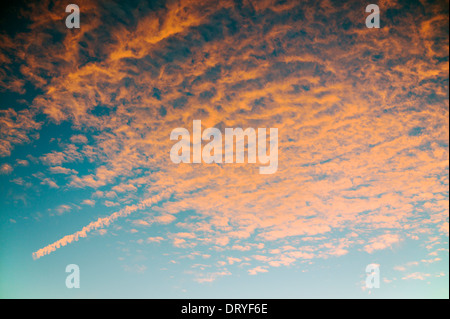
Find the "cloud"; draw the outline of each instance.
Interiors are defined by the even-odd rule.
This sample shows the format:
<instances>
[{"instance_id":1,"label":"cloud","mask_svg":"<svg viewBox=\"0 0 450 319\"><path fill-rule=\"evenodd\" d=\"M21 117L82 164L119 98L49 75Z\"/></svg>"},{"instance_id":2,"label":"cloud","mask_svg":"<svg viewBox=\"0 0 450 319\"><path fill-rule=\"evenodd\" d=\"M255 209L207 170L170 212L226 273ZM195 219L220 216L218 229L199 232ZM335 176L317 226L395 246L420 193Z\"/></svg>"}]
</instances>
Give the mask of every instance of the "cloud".
<instances>
[{"instance_id":1,"label":"cloud","mask_svg":"<svg viewBox=\"0 0 450 319\"><path fill-rule=\"evenodd\" d=\"M133 223L135 225L145 226L149 226L150 224L150 223L144 220L134 220Z\"/></svg>"},{"instance_id":2,"label":"cloud","mask_svg":"<svg viewBox=\"0 0 450 319\"><path fill-rule=\"evenodd\" d=\"M43 178L41 182L42 185L47 185L51 188L59 188L59 187L53 179L49 178Z\"/></svg>"},{"instance_id":3,"label":"cloud","mask_svg":"<svg viewBox=\"0 0 450 319\"><path fill-rule=\"evenodd\" d=\"M145 272L147 270L147 266L143 265L139 265L137 264L135 265L130 266L128 265L124 265L123 267L126 272L129 272L141 274Z\"/></svg>"},{"instance_id":4,"label":"cloud","mask_svg":"<svg viewBox=\"0 0 450 319\"><path fill-rule=\"evenodd\" d=\"M417 272L413 272L415 273L411 273L401 278L405 280L411 280L409 279L416 280L424 280L432 276L430 275L432 274Z\"/></svg>"},{"instance_id":5,"label":"cloud","mask_svg":"<svg viewBox=\"0 0 450 319\"><path fill-rule=\"evenodd\" d=\"M60 166L56 166L54 167L50 167L49 169L51 173L56 174L62 174L66 175L75 174L75 175L79 173L76 170L62 167Z\"/></svg>"},{"instance_id":6,"label":"cloud","mask_svg":"<svg viewBox=\"0 0 450 319\"><path fill-rule=\"evenodd\" d=\"M18 145L31 142L31 141L39 136L35 133L42 125L34 120L34 111L28 109L24 109L19 111L10 108L0 110L0 157L10 156L15 144Z\"/></svg>"},{"instance_id":7,"label":"cloud","mask_svg":"<svg viewBox=\"0 0 450 319\"><path fill-rule=\"evenodd\" d=\"M118 203L106 200L105 202L104 200L104 205L108 207L110 207L119 206L120 204Z\"/></svg>"},{"instance_id":8,"label":"cloud","mask_svg":"<svg viewBox=\"0 0 450 319\"><path fill-rule=\"evenodd\" d=\"M249 245L244 246L238 245L233 245L231 248L231 249L236 250L243 251L247 251L251 249L251 246Z\"/></svg>"},{"instance_id":9,"label":"cloud","mask_svg":"<svg viewBox=\"0 0 450 319\"><path fill-rule=\"evenodd\" d=\"M248 271L249 275L257 275L259 273L264 273L269 271L265 268L261 266L258 266L249 270Z\"/></svg>"},{"instance_id":10,"label":"cloud","mask_svg":"<svg viewBox=\"0 0 450 319\"><path fill-rule=\"evenodd\" d=\"M88 233L94 230L108 226L113 222L120 217L126 216L136 211L136 210L143 209L156 203L163 199L171 193L167 192L167 191L149 198L142 201L137 205L128 206L106 217L97 219L97 221L89 223L88 225L82 228L82 230L76 232L70 235L65 236L59 240L38 250L32 254L33 258L37 259L50 253L61 247L71 243L74 241L78 241L80 237L81 238L86 237Z\"/></svg>"},{"instance_id":11,"label":"cloud","mask_svg":"<svg viewBox=\"0 0 450 319\"><path fill-rule=\"evenodd\" d=\"M96 204L95 200L94 200L87 199L83 200L81 204L86 205L93 206L91 207L95 206L95 202Z\"/></svg>"},{"instance_id":12,"label":"cloud","mask_svg":"<svg viewBox=\"0 0 450 319\"><path fill-rule=\"evenodd\" d=\"M175 216L168 214L163 214L165 215L156 216L153 218L154 222L163 224L167 224L173 222L176 218Z\"/></svg>"},{"instance_id":13,"label":"cloud","mask_svg":"<svg viewBox=\"0 0 450 319\"><path fill-rule=\"evenodd\" d=\"M230 264L231 265L237 262L238 263L242 261L242 259L233 257L229 257L227 258L228 264Z\"/></svg>"},{"instance_id":14,"label":"cloud","mask_svg":"<svg viewBox=\"0 0 450 319\"><path fill-rule=\"evenodd\" d=\"M9 164L5 163L0 166L0 174L6 175L10 174L13 170L12 166Z\"/></svg>"},{"instance_id":15,"label":"cloud","mask_svg":"<svg viewBox=\"0 0 450 319\"><path fill-rule=\"evenodd\" d=\"M57 213L60 215L73 209L72 208L72 207L68 205L63 204L63 205L58 206L58 208L56 208Z\"/></svg>"},{"instance_id":16,"label":"cloud","mask_svg":"<svg viewBox=\"0 0 450 319\"><path fill-rule=\"evenodd\" d=\"M147 238L147 242L151 243L152 242L156 242L158 243L164 240L164 238L159 236L155 237L149 237Z\"/></svg>"},{"instance_id":17,"label":"cloud","mask_svg":"<svg viewBox=\"0 0 450 319\"><path fill-rule=\"evenodd\" d=\"M179 238L174 238L173 241L173 245L176 247L188 247L188 244L187 244L185 239Z\"/></svg>"},{"instance_id":18,"label":"cloud","mask_svg":"<svg viewBox=\"0 0 450 319\"><path fill-rule=\"evenodd\" d=\"M26 160L18 160L20 159L16 160L17 165L22 166L28 166L29 164L30 163Z\"/></svg>"},{"instance_id":19,"label":"cloud","mask_svg":"<svg viewBox=\"0 0 450 319\"><path fill-rule=\"evenodd\" d=\"M63 164L61 163L73 162L79 160L81 160L82 156L79 152L77 147L72 144L68 144L70 145L67 145L65 150L61 152L55 151L46 154L40 158L42 162L46 165L50 165L57 166Z\"/></svg>"},{"instance_id":20,"label":"cloud","mask_svg":"<svg viewBox=\"0 0 450 319\"><path fill-rule=\"evenodd\" d=\"M80 135L74 135L70 137L70 141L75 144L86 144L88 141L87 137L83 135L79 134Z\"/></svg>"},{"instance_id":21,"label":"cloud","mask_svg":"<svg viewBox=\"0 0 450 319\"><path fill-rule=\"evenodd\" d=\"M399 243L401 240L400 236L396 234L384 234L372 239L369 244L364 247L364 250L369 253L373 253L374 251L379 250L385 249L389 247L392 247L392 245Z\"/></svg>"},{"instance_id":22,"label":"cloud","mask_svg":"<svg viewBox=\"0 0 450 319\"><path fill-rule=\"evenodd\" d=\"M199 283L209 283L215 281L217 278L225 276L228 276L232 274L231 272L227 270L222 270L224 271L212 272L213 273L198 274L194 280Z\"/></svg>"},{"instance_id":23,"label":"cloud","mask_svg":"<svg viewBox=\"0 0 450 319\"><path fill-rule=\"evenodd\" d=\"M448 235L449 233L449 224L450 223L447 222L443 223L439 229L441 232Z\"/></svg>"}]
</instances>

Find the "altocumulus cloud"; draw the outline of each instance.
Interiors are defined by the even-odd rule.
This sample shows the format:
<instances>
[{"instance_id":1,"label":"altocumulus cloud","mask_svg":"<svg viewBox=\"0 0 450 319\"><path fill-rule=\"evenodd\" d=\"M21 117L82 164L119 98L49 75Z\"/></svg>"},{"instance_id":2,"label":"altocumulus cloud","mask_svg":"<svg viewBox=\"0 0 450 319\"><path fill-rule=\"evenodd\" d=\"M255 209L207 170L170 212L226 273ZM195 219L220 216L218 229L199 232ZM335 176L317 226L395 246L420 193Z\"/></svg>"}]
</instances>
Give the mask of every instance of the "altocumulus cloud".
<instances>
[{"instance_id":1,"label":"altocumulus cloud","mask_svg":"<svg viewBox=\"0 0 450 319\"><path fill-rule=\"evenodd\" d=\"M41 154L35 154L33 164L54 176L41 178L42 184L76 194L88 190L94 199L115 190L116 211L49 245L38 240L34 258L39 258L125 216L133 220L133 212L151 207L155 213L151 227L173 223L190 237L172 237L172 243L179 248L201 247L220 251L232 259L235 251L251 252L245 261L251 275L266 272L271 268L322 258L342 256L353 250L371 253L401 245L407 239L445 241L448 233L448 3L423 1L407 7L395 1L380 1L381 12L387 12L381 30L366 29L360 2L310 1L244 1L238 5L233 1L190 1L159 3L138 9L124 5L105 5L96 1L79 1L83 16L81 29L69 33L63 23L65 2L56 1L50 13L48 1L32 4L23 13L29 28L11 34L3 33L0 55L2 91L29 96L26 108L5 106L0 115L0 154L6 162L15 160L15 147L38 141L40 131L70 126L71 136L64 141L52 140ZM203 127L277 127L279 134L279 167L275 175L258 175L256 166L243 164L221 165L175 165L169 160L170 132L177 127L189 127L193 120L201 120ZM229 269L220 269L196 280L206 282L229 275ZM0 173L14 175L11 164L3 163ZM94 200L83 197L79 202L94 207ZM147 242L161 242L163 237L146 238ZM264 245L278 249L268 254ZM87 163L91 170L81 169ZM431 244L431 253L438 247Z\"/></svg>"}]
</instances>

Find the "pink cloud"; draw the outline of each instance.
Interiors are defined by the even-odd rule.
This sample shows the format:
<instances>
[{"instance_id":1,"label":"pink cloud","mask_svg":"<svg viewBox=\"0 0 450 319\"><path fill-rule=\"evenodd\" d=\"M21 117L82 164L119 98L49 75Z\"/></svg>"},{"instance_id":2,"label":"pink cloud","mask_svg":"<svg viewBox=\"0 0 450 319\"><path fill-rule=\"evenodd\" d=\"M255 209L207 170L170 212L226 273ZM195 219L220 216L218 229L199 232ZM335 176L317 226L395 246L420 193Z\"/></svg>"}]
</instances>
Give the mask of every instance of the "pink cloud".
<instances>
[{"instance_id":1,"label":"pink cloud","mask_svg":"<svg viewBox=\"0 0 450 319\"><path fill-rule=\"evenodd\" d=\"M94 206L95 206L95 202L96 204L95 200L86 199L84 200L83 200L81 204L85 205Z\"/></svg>"},{"instance_id":2,"label":"pink cloud","mask_svg":"<svg viewBox=\"0 0 450 319\"><path fill-rule=\"evenodd\" d=\"M392 245L399 243L401 240L400 236L396 234L384 234L370 240L370 243L365 246L364 250L369 253L372 253L377 250L380 250L392 247Z\"/></svg>"},{"instance_id":3,"label":"pink cloud","mask_svg":"<svg viewBox=\"0 0 450 319\"><path fill-rule=\"evenodd\" d=\"M6 175L10 174L13 170L12 166L6 163L0 166L0 174L2 174Z\"/></svg>"},{"instance_id":4,"label":"pink cloud","mask_svg":"<svg viewBox=\"0 0 450 319\"><path fill-rule=\"evenodd\" d=\"M159 236L155 237L149 237L147 238L147 242L156 242L158 243L164 240L164 238Z\"/></svg>"},{"instance_id":5,"label":"pink cloud","mask_svg":"<svg viewBox=\"0 0 450 319\"><path fill-rule=\"evenodd\" d=\"M177 218L174 216L169 214L165 214L163 215L155 216L153 220L157 223L166 224L168 224L174 221Z\"/></svg>"},{"instance_id":6,"label":"pink cloud","mask_svg":"<svg viewBox=\"0 0 450 319\"><path fill-rule=\"evenodd\" d=\"M248 271L249 275L257 275L259 273L264 273L269 271L265 268L261 266L258 266L249 270Z\"/></svg>"}]
</instances>

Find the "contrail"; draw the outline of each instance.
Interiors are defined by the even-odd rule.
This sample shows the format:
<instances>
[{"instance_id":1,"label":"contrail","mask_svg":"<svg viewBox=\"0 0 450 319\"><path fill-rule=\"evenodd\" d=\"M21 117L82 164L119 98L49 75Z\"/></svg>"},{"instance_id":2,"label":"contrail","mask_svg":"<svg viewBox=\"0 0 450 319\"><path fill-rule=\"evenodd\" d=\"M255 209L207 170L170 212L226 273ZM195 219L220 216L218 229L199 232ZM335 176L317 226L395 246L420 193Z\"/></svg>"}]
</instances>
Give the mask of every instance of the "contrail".
<instances>
[{"instance_id":1,"label":"contrail","mask_svg":"<svg viewBox=\"0 0 450 319\"><path fill-rule=\"evenodd\" d=\"M80 237L86 237L89 232L96 229L108 226L112 222L120 217L124 217L137 210L143 209L156 203L164 199L169 197L172 193L171 191L164 191L164 192L142 201L138 204L128 206L114 213L109 216L103 218L99 218L97 221L89 223L89 224L73 234L65 236L59 240L45 247L40 249L32 254L33 259L38 259L41 257L49 254L62 246L72 243L74 241L78 241Z\"/></svg>"}]
</instances>

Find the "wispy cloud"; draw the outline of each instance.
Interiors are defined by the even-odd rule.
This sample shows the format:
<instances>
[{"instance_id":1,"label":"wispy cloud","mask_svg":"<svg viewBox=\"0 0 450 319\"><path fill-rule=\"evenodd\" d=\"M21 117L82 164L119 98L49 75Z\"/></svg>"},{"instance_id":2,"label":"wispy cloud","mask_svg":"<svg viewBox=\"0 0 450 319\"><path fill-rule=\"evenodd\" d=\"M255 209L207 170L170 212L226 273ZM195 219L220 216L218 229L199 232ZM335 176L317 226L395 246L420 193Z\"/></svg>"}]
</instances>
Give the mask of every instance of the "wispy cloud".
<instances>
[{"instance_id":1,"label":"wispy cloud","mask_svg":"<svg viewBox=\"0 0 450 319\"><path fill-rule=\"evenodd\" d=\"M64 237L57 241L36 251L32 255L35 260L50 253L61 247L71 243L80 239L78 238L86 237L88 233L94 230L108 226L117 219L128 215L140 209L143 209L153 205L158 202L164 199L171 194L168 190L158 195L149 198L142 201L137 205L128 206L104 218L100 218L96 221L90 223L81 230L76 232L73 234L64 236Z\"/></svg>"}]
</instances>

